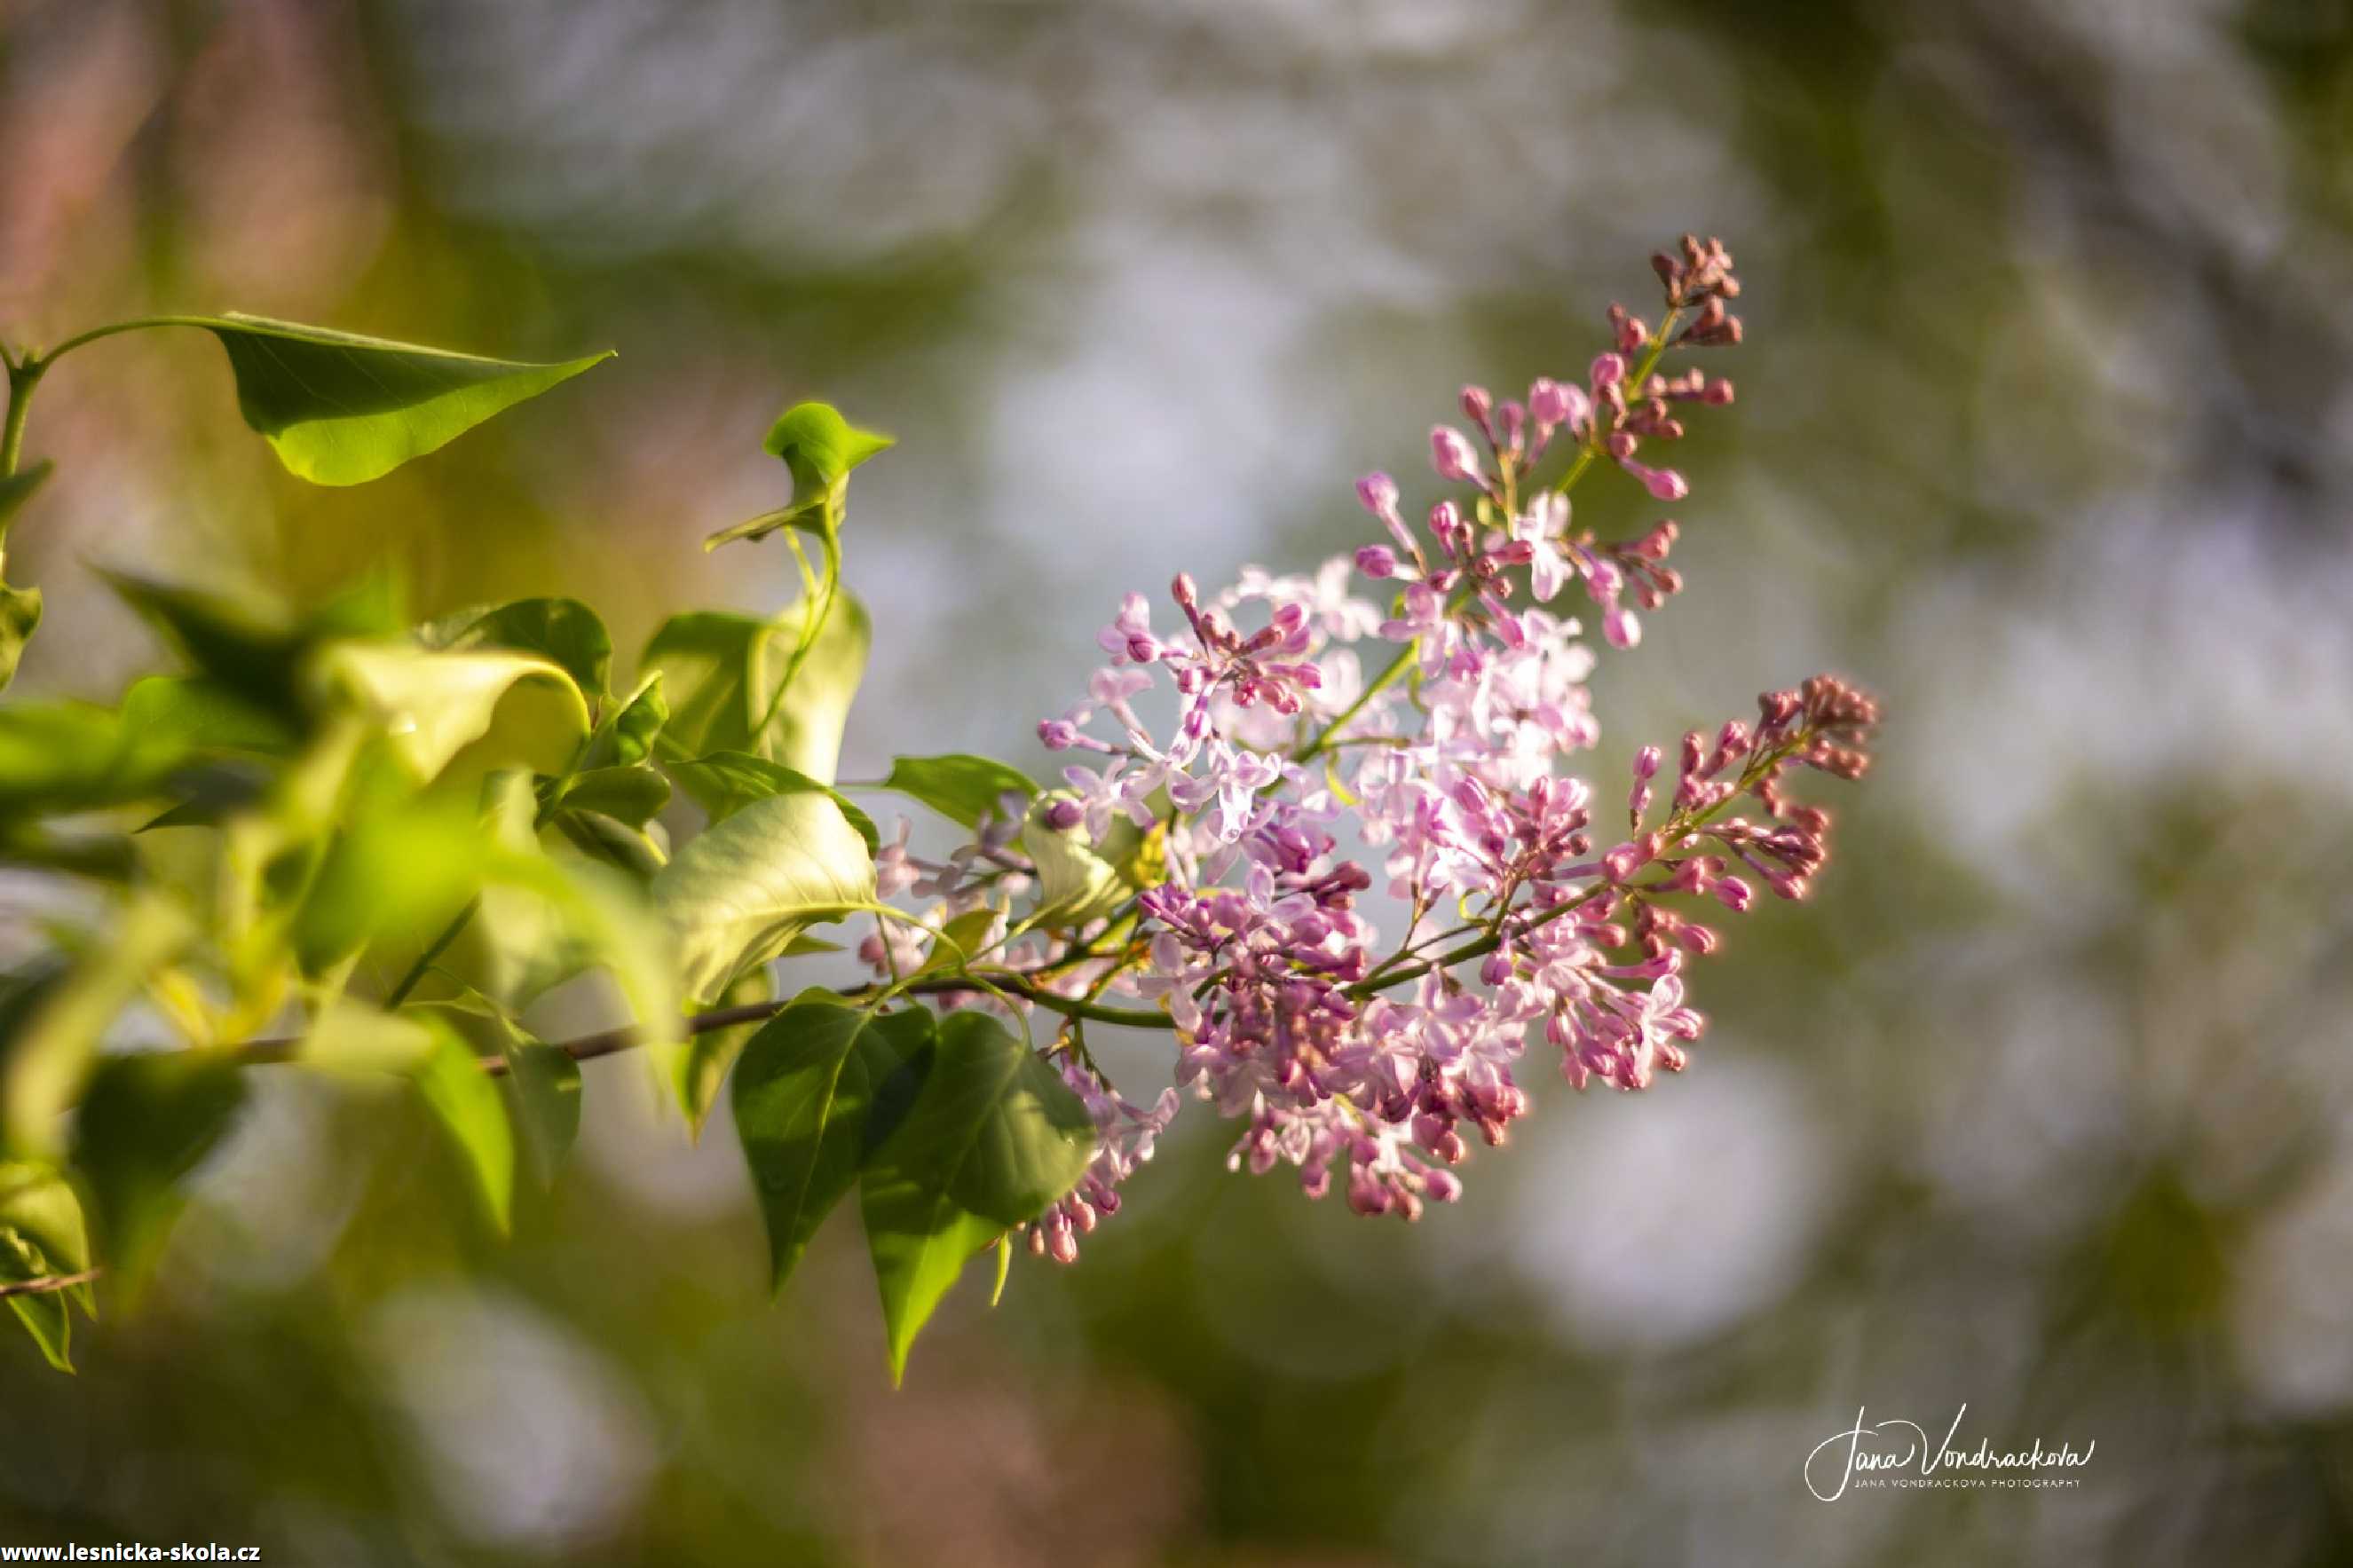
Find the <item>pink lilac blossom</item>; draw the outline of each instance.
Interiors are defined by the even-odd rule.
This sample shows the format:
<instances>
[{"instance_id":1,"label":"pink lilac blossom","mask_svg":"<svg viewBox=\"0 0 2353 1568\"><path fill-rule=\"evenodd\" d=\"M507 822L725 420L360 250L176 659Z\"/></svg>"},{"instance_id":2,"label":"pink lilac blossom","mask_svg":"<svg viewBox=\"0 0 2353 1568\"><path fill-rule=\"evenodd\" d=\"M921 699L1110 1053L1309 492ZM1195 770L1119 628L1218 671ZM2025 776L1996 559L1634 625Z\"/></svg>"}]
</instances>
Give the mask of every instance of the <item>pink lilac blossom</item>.
<instances>
[{"instance_id":1,"label":"pink lilac blossom","mask_svg":"<svg viewBox=\"0 0 2353 1568\"><path fill-rule=\"evenodd\" d=\"M1623 841L1598 837L1596 792L1566 766L1600 739L1586 684L1595 660L1562 596L1574 584L1597 611L1601 641L1627 650L1683 581L1665 563L1680 531L1671 520L1615 542L1575 527L1567 491L1591 466L1612 464L1661 502L1688 496L1683 475L1638 459L1644 444L1682 438L1677 407L1728 405L1731 384L1696 371L1660 372L1668 349L1737 343L1736 279L1721 243L1691 237L1656 258L1665 312L1657 329L1613 305L1609 342L1579 381L1539 378L1519 401L1466 386L1458 405L1478 433L1434 426L1429 450L1437 479L1468 489L1435 500L1414 527L1395 479L1369 474L1356 493L1386 533L1299 576L1247 568L1231 588L1206 597L1182 574L1170 588L1181 625L1159 631L1145 596L1130 593L1097 639L1109 659L1081 702L1039 727L1045 745L1103 759L1064 770L1070 790L1039 808L1055 828L1151 832L1163 847L1157 879L1084 930L1018 942L1007 963L1036 962L1054 994L1139 998L1164 1010L1178 1037L1175 1085L1244 1127L1229 1163L1261 1173L1287 1163L1312 1196L1329 1190L1341 1163L1352 1208L1409 1216L1458 1195L1470 1137L1500 1145L1531 1102L1516 1076L1530 1037L1542 1037L1571 1083L1637 1090L1683 1067L1704 1020L1686 1001L1685 968L1720 941L1694 912L1743 912L1760 884L1783 899L1803 897L1826 859L1829 816L1786 795L1792 769L1858 777L1878 710L1868 696L1827 675L1759 698L1757 721L1686 735L1666 811L1655 814L1666 752L1646 745L1634 757ZM1067 1261L1177 1108L1172 1090L1144 1113L1118 1097L1071 1048L1061 1068L1097 1121L1099 1151L1081 1188L1029 1229L1032 1248ZM1404 928L1388 943L1358 902L1377 882L1404 907ZM1173 689L1176 720L1162 740L1135 704L1155 684ZM1018 844L984 835L957 865L1018 867ZM907 875L903 839L886 852L894 883Z\"/></svg>"}]
</instances>

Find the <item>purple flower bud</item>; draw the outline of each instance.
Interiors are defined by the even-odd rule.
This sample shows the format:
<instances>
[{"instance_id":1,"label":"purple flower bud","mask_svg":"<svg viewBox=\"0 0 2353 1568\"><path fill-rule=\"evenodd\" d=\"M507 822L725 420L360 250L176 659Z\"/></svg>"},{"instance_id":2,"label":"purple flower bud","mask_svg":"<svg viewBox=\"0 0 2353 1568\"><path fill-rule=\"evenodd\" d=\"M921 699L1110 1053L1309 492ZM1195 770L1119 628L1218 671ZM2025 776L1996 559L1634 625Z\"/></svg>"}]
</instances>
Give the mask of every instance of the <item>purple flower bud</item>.
<instances>
[{"instance_id":1,"label":"purple flower bud","mask_svg":"<svg viewBox=\"0 0 2353 1568\"><path fill-rule=\"evenodd\" d=\"M1430 435L1433 466L1440 478L1451 481L1466 481L1475 479L1480 472L1477 454L1468 438L1451 426L1435 426Z\"/></svg>"},{"instance_id":2,"label":"purple flower bud","mask_svg":"<svg viewBox=\"0 0 2353 1568\"><path fill-rule=\"evenodd\" d=\"M1487 389L1475 385L1464 385L1460 395L1460 405L1465 416L1484 427L1493 406L1493 399Z\"/></svg>"},{"instance_id":3,"label":"purple flower bud","mask_svg":"<svg viewBox=\"0 0 2353 1568\"><path fill-rule=\"evenodd\" d=\"M1645 745L1639 752L1634 763L1635 775L1639 778L1647 780L1657 776L1663 758L1661 749L1656 744Z\"/></svg>"},{"instance_id":4,"label":"purple flower bud","mask_svg":"<svg viewBox=\"0 0 2353 1568\"><path fill-rule=\"evenodd\" d=\"M1058 832L1068 831L1079 826L1083 818L1083 811L1078 802L1068 799L1057 799L1049 804L1044 813L1044 821L1049 827Z\"/></svg>"},{"instance_id":5,"label":"purple flower bud","mask_svg":"<svg viewBox=\"0 0 2353 1568\"><path fill-rule=\"evenodd\" d=\"M1358 570L1366 576L1377 579L1386 579L1397 576L1398 562L1395 552L1382 545L1366 545L1357 550L1355 559Z\"/></svg>"},{"instance_id":6,"label":"purple flower bud","mask_svg":"<svg viewBox=\"0 0 2353 1568\"><path fill-rule=\"evenodd\" d=\"M1361 503L1375 515L1385 518L1395 512L1400 492L1394 480L1386 472L1376 472L1357 480L1356 493Z\"/></svg>"},{"instance_id":7,"label":"purple flower bud","mask_svg":"<svg viewBox=\"0 0 2353 1568\"><path fill-rule=\"evenodd\" d=\"M1534 383L1529 394L1529 411L1540 427L1547 429L1565 425L1582 425L1590 413L1590 401L1582 388L1565 385L1547 376Z\"/></svg>"},{"instance_id":8,"label":"purple flower bud","mask_svg":"<svg viewBox=\"0 0 2353 1568\"><path fill-rule=\"evenodd\" d=\"M1626 365L1621 356L1615 353L1605 353L1596 357L1591 363L1589 374L1592 384L1597 389L1623 382L1626 373Z\"/></svg>"},{"instance_id":9,"label":"purple flower bud","mask_svg":"<svg viewBox=\"0 0 2353 1568\"><path fill-rule=\"evenodd\" d=\"M1039 722L1038 731L1040 742L1048 750L1058 751L1070 749L1078 742L1078 731L1076 726L1065 720L1046 720Z\"/></svg>"}]
</instances>

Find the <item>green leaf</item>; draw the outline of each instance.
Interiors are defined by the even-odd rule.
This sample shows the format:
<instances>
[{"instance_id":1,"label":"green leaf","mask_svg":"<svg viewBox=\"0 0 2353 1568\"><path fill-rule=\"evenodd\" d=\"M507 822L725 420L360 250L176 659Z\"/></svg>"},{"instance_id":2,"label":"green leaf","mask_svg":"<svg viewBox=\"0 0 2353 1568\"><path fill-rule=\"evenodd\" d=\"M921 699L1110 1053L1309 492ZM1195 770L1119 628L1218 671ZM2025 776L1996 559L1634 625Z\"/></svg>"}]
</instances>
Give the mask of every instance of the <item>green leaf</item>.
<instances>
[{"instance_id":1,"label":"green leaf","mask_svg":"<svg viewBox=\"0 0 2353 1568\"><path fill-rule=\"evenodd\" d=\"M664 848L645 829L595 812L559 808L549 824L580 852L620 871L639 884L649 883L669 859Z\"/></svg>"},{"instance_id":2,"label":"green leaf","mask_svg":"<svg viewBox=\"0 0 2353 1568\"><path fill-rule=\"evenodd\" d=\"M947 754L936 756L895 758L883 787L908 795L966 827L976 827L983 816L998 812L1001 798L1008 793L1018 794L1025 804L1039 795L1039 786L1018 770L994 760L968 754Z\"/></svg>"},{"instance_id":3,"label":"green leaf","mask_svg":"<svg viewBox=\"0 0 2353 1568\"><path fill-rule=\"evenodd\" d=\"M456 651L489 647L536 655L567 671L581 691L593 700L609 691L613 646L601 618L584 603L566 597L522 599L489 609L474 608L446 616L420 629L419 639L429 648Z\"/></svg>"},{"instance_id":4,"label":"green leaf","mask_svg":"<svg viewBox=\"0 0 2353 1568\"><path fill-rule=\"evenodd\" d=\"M134 1291L149 1271L181 1202L174 1186L198 1165L228 1129L244 1101L246 1088L235 1061L227 1056L207 1051L173 1051L108 1057L94 1074L76 1120L73 1163L83 1173L94 1204L96 1227L113 1276Z\"/></svg>"},{"instance_id":5,"label":"green leaf","mask_svg":"<svg viewBox=\"0 0 2353 1568\"><path fill-rule=\"evenodd\" d=\"M721 611L681 615L664 623L646 649L645 664L663 674L672 716L659 742L663 756L681 760L737 751L779 762L825 784L834 778L843 728L865 666L871 629L866 613L850 594L841 592L797 670L790 668L808 605L805 601L771 621Z\"/></svg>"},{"instance_id":6,"label":"green leaf","mask_svg":"<svg viewBox=\"0 0 2353 1568\"><path fill-rule=\"evenodd\" d=\"M558 1047L523 1038L508 1048L509 1072L501 1081L512 1101L526 1162L541 1188L552 1186L577 1137L581 1112L582 1075L578 1063Z\"/></svg>"},{"instance_id":7,"label":"green leaf","mask_svg":"<svg viewBox=\"0 0 2353 1568\"><path fill-rule=\"evenodd\" d=\"M775 956L811 924L832 921L875 901L875 868L863 839L828 795L807 790L754 801L690 841L652 879L649 892L678 938L683 993L694 1000L722 994L743 972Z\"/></svg>"},{"instance_id":8,"label":"green leaf","mask_svg":"<svg viewBox=\"0 0 2353 1568\"><path fill-rule=\"evenodd\" d=\"M656 671L644 679L637 691L625 702L611 706L599 722L580 763L588 769L632 764L649 758L655 740L670 716L662 690L660 671Z\"/></svg>"},{"instance_id":9,"label":"green leaf","mask_svg":"<svg viewBox=\"0 0 2353 1568\"><path fill-rule=\"evenodd\" d=\"M70 1358L71 1321L65 1291L12 1295L6 1304L33 1338L49 1364L56 1370L70 1373L74 1371ZM38 1244L14 1229L0 1224L0 1284L27 1282L68 1271L52 1263Z\"/></svg>"},{"instance_id":10,"label":"green leaf","mask_svg":"<svg viewBox=\"0 0 2353 1568\"><path fill-rule=\"evenodd\" d=\"M746 1043L765 1020L757 1020L727 1027L704 1030L691 1036L679 1054L676 1090L692 1136L699 1139L723 1085ZM717 1005L723 1008L769 1002L776 998L776 983L769 969L763 965L747 971L717 999Z\"/></svg>"},{"instance_id":11,"label":"green leaf","mask_svg":"<svg viewBox=\"0 0 2353 1568\"><path fill-rule=\"evenodd\" d=\"M90 1254L80 1203L67 1182L53 1169L27 1163L0 1164L0 1283L17 1283L85 1271L90 1266ZM16 1296L8 1299L15 1314L35 1339L52 1366L71 1373L69 1300L79 1301L86 1311L93 1310L94 1297L89 1283L60 1291Z\"/></svg>"},{"instance_id":12,"label":"green leaf","mask_svg":"<svg viewBox=\"0 0 2353 1568\"><path fill-rule=\"evenodd\" d=\"M511 1116L520 1163L543 1189L552 1186L577 1136L581 1111L581 1073L578 1064L564 1049L540 1041L520 1026L507 1011L480 992L470 989L448 1000L409 1005L403 1014L434 1017L472 1047L477 1057L497 1054L508 1070L492 1079Z\"/></svg>"},{"instance_id":13,"label":"green leaf","mask_svg":"<svg viewBox=\"0 0 2353 1568\"><path fill-rule=\"evenodd\" d=\"M0 541L5 541L8 528L16 514L48 478L53 468L52 463L45 459L14 474L0 478Z\"/></svg>"},{"instance_id":14,"label":"green leaf","mask_svg":"<svg viewBox=\"0 0 2353 1568\"><path fill-rule=\"evenodd\" d=\"M833 406L820 402L804 402L786 410L776 421L764 442L764 450L786 462L794 480L794 501L804 505L829 495L851 470L896 443L892 437L850 426Z\"/></svg>"},{"instance_id":15,"label":"green leaf","mask_svg":"<svg viewBox=\"0 0 2353 1568\"><path fill-rule=\"evenodd\" d=\"M516 1150L500 1090L484 1071L476 1052L438 1018L433 1026L435 1044L419 1067L414 1079L424 1099L455 1144L483 1198L493 1225L502 1234L510 1230Z\"/></svg>"},{"instance_id":16,"label":"green leaf","mask_svg":"<svg viewBox=\"0 0 2353 1568\"><path fill-rule=\"evenodd\" d=\"M920 973L953 970L965 966L980 952L988 940L988 934L1002 917L997 910L985 907L954 917L940 927L940 935Z\"/></svg>"},{"instance_id":17,"label":"green leaf","mask_svg":"<svg viewBox=\"0 0 2353 1568\"><path fill-rule=\"evenodd\" d=\"M774 1289L781 1289L825 1216L856 1182L867 1143L867 1114L879 1087L932 1040L933 1015L919 1007L884 1014L849 1005L828 992L813 988L754 1034L735 1068L732 1095L735 1123L760 1203L770 1242Z\"/></svg>"},{"instance_id":18,"label":"green leaf","mask_svg":"<svg viewBox=\"0 0 2353 1568\"><path fill-rule=\"evenodd\" d=\"M480 889L491 846L470 804L457 796L429 796L363 815L332 843L306 892L291 932L295 955L305 973L316 975L373 943L384 942L392 952L380 954L386 985Z\"/></svg>"},{"instance_id":19,"label":"green leaf","mask_svg":"<svg viewBox=\"0 0 2353 1568\"><path fill-rule=\"evenodd\" d=\"M320 485L351 485L376 479L414 458L431 452L503 410L566 381L612 355L608 352L566 362L540 363L497 360L234 313L186 321L211 331L226 349L237 386L240 412L248 426L265 437L289 471Z\"/></svg>"},{"instance_id":20,"label":"green leaf","mask_svg":"<svg viewBox=\"0 0 2353 1568\"><path fill-rule=\"evenodd\" d=\"M786 765L741 752L719 752L705 757L670 763L670 773L708 814L713 826L754 801L805 791L818 791L830 797L867 844L870 856L880 850L880 834L870 816L837 790Z\"/></svg>"},{"instance_id":21,"label":"green leaf","mask_svg":"<svg viewBox=\"0 0 2353 1568\"><path fill-rule=\"evenodd\" d=\"M158 796L174 770L187 761L186 748L167 736L151 736L124 722L120 715L89 704L60 703L0 705L0 824L58 812L87 811Z\"/></svg>"},{"instance_id":22,"label":"green leaf","mask_svg":"<svg viewBox=\"0 0 2353 1568\"><path fill-rule=\"evenodd\" d=\"M305 651L313 636L280 605L259 598L190 588L112 571L99 574L122 600L175 644L195 671L242 700L289 724L300 724L309 710L301 686Z\"/></svg>"},{"instance_id":23,"label":"green leaf","mask_svg":"<svg viewBox=\"0 0 2353 1568\"><path fill-rule=\"evenodd\" d=\"M560 796L564 806L574 811L590 811L638 828L668 805L672 791L668 778L652 767L641 763L591 769L573 774Z\"/></svg>"},{"instance_id":24,"label":"green leaf","mask_svg":"<svg viewBox=\"0 0 2353 1568\"><path fill-rule=\"evenodd\" d=\"M548 774L565 770L589 731L589 715L581 690L563 668L547 659L507 652L439 653L393 644L345 642L322 649L320 665L323 680L371 710L390 734L395 751L419 781L441 775L464 751L470 755L456 775L473 776L500 765L521 764Z\"/></svg>"},{"instance_id":25,"label":"green leaf","mask_svg":"<svg viewBox=\"0 0 2353 1568\"><path fill-rule=\"evenodd\" d=\"M24 648L37 631L42 616L43 596L39 588L17 588L0 582L0 691L10 685L21 662Z\"/></svg>"},{"instance_id":26,"label":"green leaf","mask_svg":"<svg viewBox=\"0 0 2353 1568\"><path fill-rule=\"evenodd\" d=\"M155 677L139 679L125 692L120 709L124 728L152 742L167 742L192 752L233 752L280 754L292 748L300 741L297 732L271 711L250 701L227 683L205 677Z\"/></svg>"},{"instance_id":27,"label":"green leaf","mask_svg":"<svg viewBox=\"0 0 2353 1568\"><path fill-rule=\"evenodd\" d=\"M1082 824L1058 830L1045 821L1045 806L1057 798L1068 798L1068 792L1056 792L1039 800L1021 835L1021 846L1036 865L1039 880L1039 922L1053 925L1079 925L1110 912L1148 882L1142 869L1155 842L1123 816L1114 817L1101 844L1090 839Z\"/></svg>"},{"instance_id":28,"label":"green leaf","mask_svg":"<svg viewBox=\"0 0 2353 1568\"><path fill-rule=\"evenodd\" d=\"M0 1016L0 1143L17 1152L47 1154L58 1146L58 1121L89 1077L105 1030L156 970L172 961L195 933L186 916L157 894L134 900L106 936L60 973L16 992Z\"/></svg>"},{"instance_id":29,"label":"green leaf","mask_svg":"<svg viewBox=\"0 0 2353 1568\"><path fill-rule=\"evenodd\" d=\"M901 1378L913 1341L970 1258L1012 1226L1029 1222L1076 1185L1092 1155L1095 1130L1085 1107L1048 1065L987 1014L965 1010L941 1020L927 1075L903 1117L870 1155L861 1181L863 1214L884 1311L894 1384Z\"/></svg>"}]
</instances>

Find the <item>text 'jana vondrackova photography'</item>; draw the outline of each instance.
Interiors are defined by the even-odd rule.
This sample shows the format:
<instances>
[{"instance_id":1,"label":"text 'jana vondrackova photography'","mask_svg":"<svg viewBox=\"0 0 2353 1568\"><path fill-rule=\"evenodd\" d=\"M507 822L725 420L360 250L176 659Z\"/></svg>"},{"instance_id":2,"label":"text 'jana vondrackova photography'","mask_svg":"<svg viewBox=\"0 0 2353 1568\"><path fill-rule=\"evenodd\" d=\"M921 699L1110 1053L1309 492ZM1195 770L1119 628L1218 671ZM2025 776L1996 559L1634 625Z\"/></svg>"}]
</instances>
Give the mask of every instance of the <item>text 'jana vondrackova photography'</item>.
<instances>
[{"instance_id":1,"label":"text 'jana vondrackova photography'","mask_svg":"<svg viewBox=\"0 0 2353 1568\"><path fill-rule=\"evenodd\" d=\"M2310 1563L2353 1551L2353 837L2342 826L2353 763L2353 6L2279 0L2093 9L2033 0L1667 9L1597 3L912 6L603 0L16 0L0 20L0 1561L914 1565Z\"/></svg>"}]
</instances>

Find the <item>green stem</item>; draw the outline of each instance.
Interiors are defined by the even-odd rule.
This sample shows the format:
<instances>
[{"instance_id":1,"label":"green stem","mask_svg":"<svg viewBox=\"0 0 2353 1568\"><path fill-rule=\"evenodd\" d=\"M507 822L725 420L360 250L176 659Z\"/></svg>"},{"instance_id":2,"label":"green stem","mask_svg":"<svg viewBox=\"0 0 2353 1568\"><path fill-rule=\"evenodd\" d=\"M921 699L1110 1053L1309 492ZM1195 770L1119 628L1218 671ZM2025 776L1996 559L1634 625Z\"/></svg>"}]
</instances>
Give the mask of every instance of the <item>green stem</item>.
<instances>
[{"instance_id":1,"label":"green stem","mask_svg":"<svg viewBox=\"0 0 2353 1568\"><path fill-rule=\"evenodd\" d=\"M1350 705L1297 754L1296 761L1305 763L1329 748L1341 730L1358 716L1374 697L1392 684L1408 671L1418 653L1419 638L1405 644L1392 660L1365 689Z\"/></svg>"},{"instance_id":2,"label":"green stem","mask_svg":"<svg viewBox=\"0 0 2353 1568\"><path fill-rule=\"evenodd\" d=\"M0 426L0 479L15 475L19 466L24 435L34 391L46 369L46 362L30 361L23 364L10 366L6 375L9 396L5 426Z\"/></svg>"},{"instance_id":3,"label":"green stem","mask_svg":"<svg viewBox=\"0 0 2353 1568\"><path fill-rule=\"evenodd\" d=\"M433 940L396 985L385 1000L385 1008L388 1011L400 1005L430 970L433 964L459 936L479 910L480 901L479 898L469 901Z\"/></svg>"}]
</instances>

